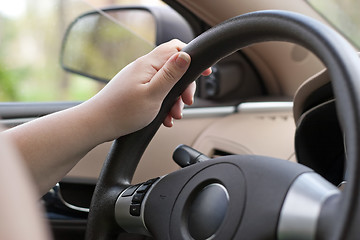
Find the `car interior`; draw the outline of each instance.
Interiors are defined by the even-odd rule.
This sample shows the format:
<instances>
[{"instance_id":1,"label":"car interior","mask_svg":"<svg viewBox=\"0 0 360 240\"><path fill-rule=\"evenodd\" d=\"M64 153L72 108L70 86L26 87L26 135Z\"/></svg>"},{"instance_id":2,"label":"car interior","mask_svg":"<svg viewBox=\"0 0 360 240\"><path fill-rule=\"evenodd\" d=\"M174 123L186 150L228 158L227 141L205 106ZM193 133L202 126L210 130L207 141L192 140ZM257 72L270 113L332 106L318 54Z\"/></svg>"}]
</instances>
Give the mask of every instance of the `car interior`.
<instances>
[{"instance_id":1,"label":"car interior","mask_svg":"<svg viewBox=\"0 0 360 240\"><path fill-rule=\"evenodd\" d=\"M336 5L338 1L302 0L289 1L281 0L224 0L220 1L166 0L162 2L125 1L68 0L76 7L79 1L85 7L71 13L65 22L56 55L58 67L71 76L84 77L86 83L94 82L98 91L123 67L156 46L175 38L189 43L184 49L192 58L191 67L166 97L159 113L153 122L145 128L94 148L55 186L40 199L54 239L307 239L357 239L360 234L356 226L360 216L357 212L359 199L360 153L357 149L360 133L360 62L358 52L359 44L334 22L321 6L328 5L328 9L347 12ZM0 124L9 129L23 123L79 104L82 100L24 101L0 100ZM171 129L160 125L173 103L191 81L196 81L197 87L194 105L185 107L182 119L176 121ZM359 4L355 1L342 1L350 16ZM212 66L212 75L200 76L202 71Z\"/></svg>"}]
</instances>

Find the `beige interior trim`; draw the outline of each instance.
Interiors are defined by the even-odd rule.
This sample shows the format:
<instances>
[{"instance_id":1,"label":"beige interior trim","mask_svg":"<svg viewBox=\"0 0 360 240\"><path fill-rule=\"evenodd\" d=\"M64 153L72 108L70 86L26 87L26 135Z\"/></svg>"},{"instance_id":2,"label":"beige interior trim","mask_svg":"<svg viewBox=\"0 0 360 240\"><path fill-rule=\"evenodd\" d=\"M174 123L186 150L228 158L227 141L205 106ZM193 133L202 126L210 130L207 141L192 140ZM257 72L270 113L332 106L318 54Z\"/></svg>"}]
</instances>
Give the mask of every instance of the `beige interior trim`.
<instances>
[{"instance_id":1,"label":"beige interior trim","mask_svg":"<svg viewBox=\"0 0 360 240\"><path fill-rule=\"evenodd\" d=\"M295 95L294 102L294 106L293 113L295 122L297 122L303 112L304 104L306 100L310 95L312 92L324 85L330 81L327 70L324 70L313 76L303 83L296 93Z\"/></svg>"},{"instance_id":2,"label":"beige interior trim","mask_svg":"<svg viewBox=\"0 0 360 240\"><path fill-rule=\"evenodd\" d=\"M291 111L269 112L255 113L239 113L227 116L215 122L204 131L197 139L193 146L195 148L207 155L212 156L215 150L219 150L233 154L252 154L268 156L288 160L293 160L294 150L293 142L295 129Z\"/></svg>"},{"instance_id":3,"label":"beige interior trim","mask_svg":"<svg viewBox=\"0 0 360 240\"><path fill-rule=\"evenodd\" d=\"M143 156L134 177L133 183L138 183L151 178L164 175L179 169L172 159L172 154L175 148L180 144L185 144L191 146L209 156L213 156L214 150L218 150L235 154L253 154L270 156L283 159L289 159L295 162L293 140L294 138L295 126L292 116L292 112L291 103L271 103L266 104L262 103L248 103L238 107L239 113L217 114L216 110L212 116L208 111L208 117L187 117L186 113L189 109L184 110L184 119L175 122L174 127L170 129L169 128L161 127L150 143ZM108 143L99 146L92 151L74 167L68 175L68 177L83 178L97 178L100 172L107 153L112 143Z\"/></svg>"},{"instance_id":4,"label":"beige interior trim","mask_svg":"<svg viewBox=\"0 0 360 240\"><path fill-rule=\"evenodd\" d=\"M171 129L163 127L160 128L146 150L139 164L132 183L139 183L155 177L164 175L179 169L178 165L172 160L172 154L175 148L180 144L186 144L192 146L199 134L218 118L189 118L176 121ZM78 178L89 178L96 179L99 175L104 161L111 146L111 143L107 143L99 146L90 152L68 173L67 177Z\"/></svg>"},{"instance_id":5,"label":"beige interior trim","mask_svg":"<svg viewBox=\"0 0 360 240\"><path fill-rule=\"evenodd\" d=\"M185 6L207 23L212 26L213 26L232 17L242 14L255 11L277 9L282 10L293 11L301 13L305 13L319 20L322 20L321 16L316 13L304 0L294 0L290 1L286 0L274 0L270 1L266 0L254 0L250 1L246 0L224 0L220 1L210 0L178 0L178 2Z\"/></svg>"}]
</instances>

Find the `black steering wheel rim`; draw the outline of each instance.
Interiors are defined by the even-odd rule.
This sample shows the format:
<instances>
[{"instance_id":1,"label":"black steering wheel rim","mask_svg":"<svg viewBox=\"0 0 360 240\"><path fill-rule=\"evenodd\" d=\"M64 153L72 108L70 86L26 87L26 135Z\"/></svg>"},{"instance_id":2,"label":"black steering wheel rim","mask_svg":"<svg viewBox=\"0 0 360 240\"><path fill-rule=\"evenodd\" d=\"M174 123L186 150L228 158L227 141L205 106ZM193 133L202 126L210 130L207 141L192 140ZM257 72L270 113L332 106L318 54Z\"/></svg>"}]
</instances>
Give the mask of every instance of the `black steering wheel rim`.
<instances>
[{"instance_id":1,"label":"black steering wheel rim","mask_svg":"<svg viewBox=\"0 0 360 240\"><path fill-rule=\"evenodd\" d=\"M191 55L192 61L188 70L182 78L169 93L166 97L159 113L152 123L137 132L127 135L116 140L103 167L93 198L88 222L87 239L114 239L119 230L114 218L114 207L117 196L130 184L140 158L168 112L180 93L206 69L222 58L242 48L255 43L270 41L283 41L295 43L303 46L313 52L324 64L328 68L336 100L338 118L344 132L347 152L348 171L349 181L342 195L341 203L339 207L337 224L331 229L333 239L345 239L349 230L350 222L356 217L354 213L357 209L357 201L359 194L358 184L360 180L360 155L358 147L360 142L360 83L357 79L360 74L359 59L351 45L332 29L317 21L305 16L296 13L272 10L250 13L233 18L207 31L188 44L183 50Z\"/></svg>"}]
</instances>

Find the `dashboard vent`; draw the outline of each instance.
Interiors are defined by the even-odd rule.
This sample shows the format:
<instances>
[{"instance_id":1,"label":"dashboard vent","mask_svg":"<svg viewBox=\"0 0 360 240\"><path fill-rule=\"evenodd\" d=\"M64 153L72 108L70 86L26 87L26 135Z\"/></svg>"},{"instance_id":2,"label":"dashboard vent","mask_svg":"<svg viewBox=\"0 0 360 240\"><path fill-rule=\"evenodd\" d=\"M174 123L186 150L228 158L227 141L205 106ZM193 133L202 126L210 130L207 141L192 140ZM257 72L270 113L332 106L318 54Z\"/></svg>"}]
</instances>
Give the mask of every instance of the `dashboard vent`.
<instances>
[{"instance_id":1,"label":"dashboard vent","mask_svg":"<svg viewBox=\"0 0 360 240\"><path fill-rule=\"evenodd\" d=\"M224 156L232 155L234 154L226 151L223 151L218 149L214 149L211 158L214 158Z\"/></svg>"}]
</instances>

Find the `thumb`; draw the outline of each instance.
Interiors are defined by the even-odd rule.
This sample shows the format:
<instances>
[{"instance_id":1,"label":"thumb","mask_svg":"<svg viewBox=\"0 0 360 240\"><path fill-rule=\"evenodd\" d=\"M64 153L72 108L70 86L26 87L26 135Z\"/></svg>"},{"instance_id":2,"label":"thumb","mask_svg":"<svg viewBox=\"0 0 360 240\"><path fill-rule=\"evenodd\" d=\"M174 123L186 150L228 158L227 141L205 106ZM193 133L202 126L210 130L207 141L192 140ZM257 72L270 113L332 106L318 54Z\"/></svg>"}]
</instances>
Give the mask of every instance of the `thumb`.
<instances>
[{"instance_id":1,"label":"thumb","mask_svg":"<svg viewBox=\"0 0 360 240\"><path fill-rule=\"evenodd\" d=\"M151 93L163 99L166 95L172 88L176 83L184 74L188 68L190 64L191 60L190 55L184 52L178 52L170 57L160 70L155 74L151 80L149 85Z\"/></svg>"}]
</instances>

